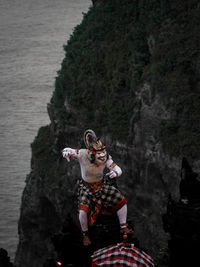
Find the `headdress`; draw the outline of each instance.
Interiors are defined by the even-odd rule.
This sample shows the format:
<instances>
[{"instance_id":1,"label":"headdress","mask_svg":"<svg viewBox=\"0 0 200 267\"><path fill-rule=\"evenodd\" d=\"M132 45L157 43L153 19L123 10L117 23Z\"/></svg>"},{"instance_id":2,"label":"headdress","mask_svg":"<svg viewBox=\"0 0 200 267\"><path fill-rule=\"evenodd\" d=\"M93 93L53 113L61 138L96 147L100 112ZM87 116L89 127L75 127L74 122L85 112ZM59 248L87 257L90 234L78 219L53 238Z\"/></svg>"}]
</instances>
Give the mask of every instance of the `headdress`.
<instances>
[{"instance_id":1,"label":"headdress","mask_svg":"<svg viewBox=\"0 0 200 267\"><path fill-rule=\"evenodd\" d=\"M84 136L84 140L86 148L92 151L100 151L107 148L106 147L106 146L102 144L101 140L97 137L96 136L95 132L93 130L89 129L85 131Z\"/></svg>"}]
</instances>

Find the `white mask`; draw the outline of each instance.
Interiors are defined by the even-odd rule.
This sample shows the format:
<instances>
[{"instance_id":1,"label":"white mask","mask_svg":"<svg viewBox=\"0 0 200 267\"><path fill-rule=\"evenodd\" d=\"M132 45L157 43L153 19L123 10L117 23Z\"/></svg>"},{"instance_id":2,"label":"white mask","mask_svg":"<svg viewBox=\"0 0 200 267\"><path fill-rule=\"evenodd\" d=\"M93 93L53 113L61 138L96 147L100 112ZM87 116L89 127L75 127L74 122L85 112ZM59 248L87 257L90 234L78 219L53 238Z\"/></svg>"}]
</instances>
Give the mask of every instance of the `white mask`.
<instances>
[{"instance_id":1,"label":"white mask","mask_svg":"<svg viewBox=\"0 0 200 267\"><path fill-rule=\"evenodd\" d=\"M105 149L104 150L98 151L96 153L95 158L95 162L98 164L102 164L106 162L107 158L107 153Z\"/></svg>"}]
</instances>

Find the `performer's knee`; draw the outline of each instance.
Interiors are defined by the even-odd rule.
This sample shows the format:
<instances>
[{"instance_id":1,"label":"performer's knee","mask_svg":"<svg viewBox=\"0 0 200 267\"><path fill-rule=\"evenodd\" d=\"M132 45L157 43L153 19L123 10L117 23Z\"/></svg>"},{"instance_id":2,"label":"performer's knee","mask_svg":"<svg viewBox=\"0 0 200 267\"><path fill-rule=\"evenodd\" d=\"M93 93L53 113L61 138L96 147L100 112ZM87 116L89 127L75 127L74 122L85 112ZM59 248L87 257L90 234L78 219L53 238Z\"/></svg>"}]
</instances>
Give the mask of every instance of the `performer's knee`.
<instances>
[{"instance_id":1,"label":"performer's knee","mask_svg":"<svg viewBox=\"0 0 200 267\"><path fill-rule=\"evenodd\" d=\"M79 219L80 219L83 218L81 219L87 218L87 212L83 210L79 210Z\"/></svg>"}]
</instances>

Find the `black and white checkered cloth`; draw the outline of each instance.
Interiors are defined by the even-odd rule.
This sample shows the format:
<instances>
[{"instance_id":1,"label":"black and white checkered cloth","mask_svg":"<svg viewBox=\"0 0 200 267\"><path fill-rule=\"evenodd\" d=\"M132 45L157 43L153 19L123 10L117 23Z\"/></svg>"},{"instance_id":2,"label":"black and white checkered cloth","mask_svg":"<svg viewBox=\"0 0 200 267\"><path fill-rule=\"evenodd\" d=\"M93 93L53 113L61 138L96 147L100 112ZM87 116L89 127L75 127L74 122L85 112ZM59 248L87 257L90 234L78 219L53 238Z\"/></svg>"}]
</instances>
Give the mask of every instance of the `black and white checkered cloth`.
<instances>
[{"instance_id":1,"label":"black and white checkered cloth","mask_svg":"<svg viewBox=\"0 0 200 267\"><path fill-rule=\"evenodd\" d=\"M79 184L79 190L78 194L79 208L85 210L89 215L89 224L92 225L96 219L98 214L100 210L104 210L108 212L113 213L120 209L123 205L127 203L126 199L117 188L109 184L104 180L101 188L98 192L94 193L91 188L85 185L81 181Z\"/></svg>"},{"instance_id":2,"label":"black and white checkered cloth","mask_svg":"<svg viewBox=\"0 0 200 267\"><path fill-rule=\"evenodd\" d=\"M103 183L101 190L94 194L90 188L83 185L80 185L81 188L79 193L79 197L80 203L81 203L88 206L88 208L91 204L91 202L97 203L103 205L103 207L107 209L111 209L121 201L123 197L122 196L119 190L109 184Z\"/></svg>"},{"instance_id":3,"label":"black and white checkered cloth","mask_svg":"<svg viewBox=\"0 0 200 267\"><path fill-rule=\"evenodd\" d=\"M134 244L124 243L119 243L119 244L106 247L98 250L93 253L92 258L92 267L100 266L125 267L123 266L142 267L153 267L154 265L153 259L147 254L141 250L135 247Z\"/></svg>"}]
</instances>

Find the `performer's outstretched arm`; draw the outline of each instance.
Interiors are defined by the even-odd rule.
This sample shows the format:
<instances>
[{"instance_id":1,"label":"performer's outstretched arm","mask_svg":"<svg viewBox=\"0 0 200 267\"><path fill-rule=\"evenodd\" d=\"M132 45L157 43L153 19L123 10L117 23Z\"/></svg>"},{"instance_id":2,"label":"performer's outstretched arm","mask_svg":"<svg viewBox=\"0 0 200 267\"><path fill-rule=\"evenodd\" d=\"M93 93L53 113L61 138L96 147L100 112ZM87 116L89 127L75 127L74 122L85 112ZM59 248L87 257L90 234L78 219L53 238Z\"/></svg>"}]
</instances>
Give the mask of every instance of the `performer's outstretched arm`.
<instances>
[{"instance_id":1,"label":"performer's outstretched arm","mask_svg":"<svg viewBox=\"0 0 200 267\"><path fill-rule=\"evenodd\" d=\"M67 161L70 161L70 158L73 158L71 159L75 158L79 159L80 155L79 151L78 149L74 149L70 148L66 147L68 148L64 148L62 151L62 153L63 157L67 159Z\"/></svg>"},{"instance_id":2,"label":"performer's outstretched arm","mask_svg":"<svg viewBox=\"0 0 200 267\"><path fill-rule=\"evenodd\" d=\"M110 177L110 178L114 178L120 176L122 174L122 170L121 169L117 164L113 162L112 158L111 157L107 160L106 165L106 167L109 168L110 172L109 171L106 175Z\"/></svg>"}]
</instances>

